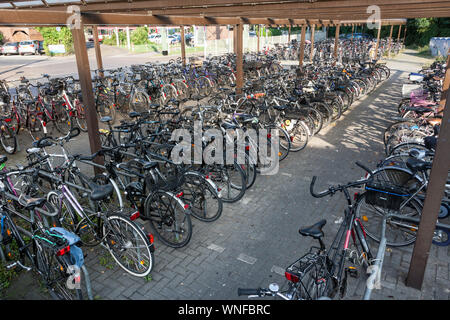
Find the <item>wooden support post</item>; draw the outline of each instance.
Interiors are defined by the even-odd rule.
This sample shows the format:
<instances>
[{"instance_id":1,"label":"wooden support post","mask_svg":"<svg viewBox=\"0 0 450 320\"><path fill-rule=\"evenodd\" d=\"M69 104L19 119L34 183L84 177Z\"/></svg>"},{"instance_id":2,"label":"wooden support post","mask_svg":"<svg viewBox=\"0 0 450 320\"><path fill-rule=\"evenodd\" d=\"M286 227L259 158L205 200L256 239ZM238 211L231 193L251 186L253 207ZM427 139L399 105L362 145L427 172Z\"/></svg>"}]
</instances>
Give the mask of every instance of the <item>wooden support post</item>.
<instances>
[{"instance_id":1,"label":"wooden support post","mask_svg":"<svg viewBox=\"0 0 450 320\"><path fill-rule=\"evenodd\" d=\"M380 42L381 25L381 24L380 22L378 31L377 36L377 41L375 49L375 54L374 59L377 59L378 57L378 50Z\"/></svg>"},{"instance_id":2,"label":"wooden support post","mask_svg":"<svg viewBox=\"0 0 450 320\"><path fill-rule=\"evenodd\" d=\"M450 76L444 78L443 86L443 91L441 95L439 111L445 108L446 102L448 96L450 84ZM450 58L450 48L447 53L447 69L449 68Z\"/></svg>"},{"instance_id":3,"label":"wooden support post","mask_svg":"<svg viewBox=\"0 0 450 320\"><path fill-rule=\"evenodd\" d=\"M354 27L355 27L353 23L352 26L351 37L351 41L353 41Z\"/></svg>"},{"instance_id":4,"label":"wooden support post","mask_svg":"<svg viewBox=\"0 0 450 320\"><path fill-rule=\"evenodd\" d=\"M389 40L388 51L388 57L392 56L391 55L391 51L392 39L393 28L393 25L391 25Z\"/></svg>"},{"instance_id":5,"label":"wooden support post","mask_svg":"<svg viewBox=\"0 0 450 320\"><path fill-rule=\"evenodd\" d=\"M407 26L405 24L405 28L403 40L403 44L405 44L406 34L407 30Z\"/></svg>"},{"instance_id":6,"label":"wooden support post","mask_svg":"<svg viewBox=\"0 0 450 320\"><path fill-rule=\"evenodd\" d=\"M130 34L130 30L128 26L126 28L127 44L128 50L131 50L131 45Z\"/></svg>"},{"instance_id":7,"label":"wooden support post","mask_svg":"<svg viewBox=\"0 0 450 320\"><path fill-rule=\"evenodd\" d=\"M288 45L290 43L291 33L291 25L289 25L288 30Z\"/></svg>"},{"instance_id":8,"label":"wooden support post","mask_svg":"<svg viewBox=\"0 0 450 320\"><path fill-rule=\"evenodd\" d=\"M299 66L301 67L303 66L304 54L305 43L306 33L306 25L302 25L301 34L301 40L299 50Z\"/></svg>"},{"instance_id":9,"label":"wooden support post","mask_svg":"<svg viewBox=\"0 0 450 320\"><path fill-rule=\"evenodd\" d=\"M243 68L243 24L241 23L235 26L236 30L237 45L236 46L236 92L238 93L242 93L242 89L244 85Z\"/></svg>"},{"instance_id":10,"label":"wooden support post","mask_svg":"<svg viewBox=\"0 0 450 320\"><path fill-rule=\"evenodd\" d=\"M238 29L238 25L234 25L233 32L233 51L236 55L237 53L237 46L238 38L237 40Z\"/></svg>"},{"instance_id":11,"label":"wooden support post","mask_svg":"<svg viewBox=\"0 0 450 320\"><path fill-rule=\"evenodd\" d=\"M257 27L258 28L257 35L257 51L259 54L260 50L260 36L261 28L259 24Z\"/></svg>"},{"instance_id":12,"label":"wooden support post","mask_svg":"<svg viewBox=\"0 0 450 320\"><path fill-rule=\"evenodd\" d=\"M115 29L116 43L119 48L120 45L119 36L118 27L115 27Z\"/></svg>"},{"instance_id":13,"label":"wooden support post","mask_svg":"<svg viewBox=\"0 0 450 320\"><path fill-rule=\"evenodd\" d=\"M98 37L98 30L97 26L93 26L93 31L94 43L96 58L97 65L97 69L103 69L103 67L101 51L100 45ZM104 74L103 72L99 72L99 76L103 78Z\"/></svg>"},{"instance_id":14,"label":"wooden support post","mask_svg":"<svg viewBox=\"0 0 450 320\"><path fill-rule=\"evenodd\" d=\"M334 54L335 61L337 61L338 55L339 41L340 25L341 24L337 24L336 27L335 37Z\"/></svg>"},{"instance_id":15,"label":"wooden support post","mask_svg":"<svg viewBox=\"0 0 450 320\"><path fill-rule=\"evenodd\" d=\"M71 30L74 44L76 60L84 107L86 116L88 133L91 153L94 153L100 149L101 145L96 108L89 63L84 32L84 27L82 22L79 28L75 28ZM98 157L93 161L99 164L103 164L102 158ZM94 167L94 172L98 174L100 170L96 167Z\"/></svg>"},{"instance_id":16,"label":"wooden support post","mask_svg":"<svg viewBox=\"0 0 450 320\"><path fill-rule=\"evenodd\" d=\"M186 56L185 39L185 33L184 26L180 26L181 45L181 53L182 63L184 67L186 64Z\"/></svg>"},{"instance_id":17,"label":"wooden support post","mask_svg":"<svg viewBox=\"0 0 450 320\"><path fill-rule=\"evenodd\" d=\"M313 59L314 48L315 30L315 25L314 23L311 27L311 44L310 57L310 61L314 60Z\"/></svg>"},{"instance_id":18,"label":"wooden support post","mask_svg":"<svg viewBox=\"0 0 450 320\"><path fill-rule=\"evenodd\" d=\"M397 40L398 43L400 39L400 37L402 27L402 25L399 25L398 35Z\"/></svg>"},{"instance_id":19,"label":"wooden support post","mask_svg":"<svg viewBox=\"0 0 450 320\"><path fill-rule=\"evenodd\" d=\"M442 89L446 91L446 102L438 140L428 184L426 195L415 242L408 275L406 281L406 285L420 290L422 287L425 271L436 224L444 192L450 166L450 136L450 92L449 88L450 70L449 66L450 60L450 54L447 59L447 66L444 83L448 86Z\"/></svg>"}]
</instances>

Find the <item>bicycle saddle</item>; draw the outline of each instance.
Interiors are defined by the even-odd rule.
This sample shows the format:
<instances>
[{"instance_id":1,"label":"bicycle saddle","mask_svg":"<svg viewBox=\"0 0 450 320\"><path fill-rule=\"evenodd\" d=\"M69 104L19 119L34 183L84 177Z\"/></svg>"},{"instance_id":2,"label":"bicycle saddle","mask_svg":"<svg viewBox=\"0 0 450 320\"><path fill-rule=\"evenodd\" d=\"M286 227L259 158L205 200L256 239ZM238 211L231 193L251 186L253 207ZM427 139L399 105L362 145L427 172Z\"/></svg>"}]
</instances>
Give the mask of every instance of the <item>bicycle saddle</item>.
<instances>
[{"instance_id":1,"label":"bicycle saddle","mask_svg":"<svg viewBox=\"0 0 450 320\"><path fill-rule=\"evenodd\" d=\"M33 141L32 144L32 146L38 148L42 148L49 147L53 145L53 142L47 139L43 139L41 140Z\"/></svg>"},{"instance_id":2,"label":"bicycle saddle","mask_svg":"<svg viewBox=\"0 0 450 320\"><path fill-rule=\"evenodd\" d=\"M299 229L299 233L303 236L309 236L314 238L315 239L319 239L324 236L322 229L325 225L327 221L324 219L323 219L311 226L306 227Z\"/></svg>"},{"instance_id":3,"label":"bicycle saddle","mask_svg":"<svg viewBox=\"0 0 450 320\"><path fill-rule=\"evenodd\" d=\"M432 163L416 159L417 158L408 158L407 163L406 163L409 169L410 169L413 171L424 171L432 168Z\"/></svg>"},{"instance_id":4,"label":"bicycle saddle","mask_svg":"<svg viewBox=\"0 0 450 320\"><path fill-rule=\"evenodd\" d=\"M255 119L258 120L258 118L253 115L249 114L240 114L237 116L235 116L244 122L249 122L255 120Z\"/></svg>"},{"instance_id":5,"label":"bicycle saddle","mask_svg":"<svg viewBox=\"0 0 450 320\"><path fill-rule=\"evenodd\" d=\"M23 197L19 197L19 203L27 210L31 210L43 204L46 200L46 198L34 198L24 195Z\"/></svg>"},{"instance_id":6,"label":"bicycle saddle","mask_svg":"<svg viewBox=\"0 0 450 320\"><path fill-rule=\"evenodd\" d=\"M134 118L141 116L141 113L133 111L129 113L129 117Z\"/></svg>"},{"instance_id":7,"label":"bicycle saddle","mask_svg":"<svg viewBox=\"0 0 450 320\"><path fill-rule=\"evenodd\" d=\"M113 187L111 184L103 185L98 185L94 183L91 183L90 186L92 189L90 196L90 200L97 201L102 200L104 199L113 193Z\"/></svg>"},{"instance_id":8,"label":"bicycle saddle","mask_svg":"<svg viewBox=\"0 0 450 320\"><path fill-rule=\"evenodd\" d=\"M426 119L427 123L434 126L436 125L440 125L442 120L439 118L433 118L429 119Z\"/></svg>"},{"instance_id":9,"label":"bicycle saddle","mask_svg":"<svg viewBox=\"0 0 450 320\"><path fill-rule=\"evenodd\" d=\"M113 119L109 116L105 116L101 118L100 121L100 122L107 123L105 122L109 122Z\"/></svg>"},{"instance_id":10,"label":"bicycle saddle","mask_svg":"<svg viewBox=\"0 0 450 320\"><path fill-rule=\"evenodd\" d=\"M273 108L282 111L280 110L284 110L290 107L289 105L282 105L280 106L274 105Z\"/></svg>"},{"instance_id":11,"label":"bicycle saddle","mask_svg":"<svg viewBox=\"0 0 450 320\"><path fill-rule=\"evenodd\" d=\"M419 113L423 113L433 111L432 107L435 107L435 105L429 105L427 106L410 106L405 108L406 111L413 111Z\"/></svg>"},{"instance_id":12,"label":"bicycle saddle","mask_svg":"<svg viewBox=\"0 0 450 320\"><path fill-rule=\"evenodd\" d=\"M234 124L226 122L224 122L220 125L225 129L227 130L230 129L234 129L238 128L238 126Z\"/></svg>"},{"instance_id":13,"label":"bicycle saddle","mask_svg":"<svg viewBox=\"0 0 450 320\"><path fill-rule=\"evenodd\" d=\"M154 162L154 161L151 162L143 160L144 159L135 158L134 160L138 162L142 165L142 169L147 170L154 168L158 165L158 162Z\"/></svg>"}]
</instances>

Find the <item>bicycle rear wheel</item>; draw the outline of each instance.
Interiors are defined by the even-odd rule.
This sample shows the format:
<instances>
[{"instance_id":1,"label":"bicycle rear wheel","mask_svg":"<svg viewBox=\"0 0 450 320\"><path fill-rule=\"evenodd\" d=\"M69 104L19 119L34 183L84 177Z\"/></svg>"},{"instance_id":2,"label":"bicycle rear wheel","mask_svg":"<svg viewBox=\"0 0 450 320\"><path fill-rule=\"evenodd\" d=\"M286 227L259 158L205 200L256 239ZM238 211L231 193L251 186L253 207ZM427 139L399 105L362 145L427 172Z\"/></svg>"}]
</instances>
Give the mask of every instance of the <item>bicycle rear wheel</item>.
<instances>
[{"instance_id":1,"label":"bicycle rear wheel","mask_svg":"<svg viewBox=\"0 0 450 320\"><path fill-rule=\"evenodd\" d=\"M223 202L218 196L217 192L211 184L202 176L195 174L186 173L184 176L185 182L182 187L183 193L182 200L189 204L192 216L204 222L211 222L216 220L221 216L223 208Z\"/></svg>"},{"instance_id":2,"label":"bicycle rear wheel","mask_svg":"<svg viewBox=\"0 0 450 320\"><path fill-rule=\"evenodd\" d=\"M2 122L0 128L1 126L0 137L0 141L3 148L8 154L13 154L16 152L18 143L17 142L17 137L12 127L9 126L6 122Z\"/></svg>"},{"instance_id":3,"label":"bicycle rear wheel","mask_svg":"<svg viewBox=\"0 0 450 320\"><path fill-rule=\"evenodd\" d=\"M183 202L174 195L172 193L161 190L156 190L147 196L144 206L145 218L148 219L153 230L161 241L165 244L171 247L178 248L186 246L190 241L192 234L192 224L189 211Z\"/></svg>"},{"instance_id":4,"label":"bicycle rear wheel","mask_svg":"<svg viewBox=\"0 0 450 320\"><path fill-rule=\"evenodd\" d=\"M206 173L213 182L217 185L220 196L223 202L235 202L239 200L244 196L246 189L247 182L245 173L241 167L236 162L232 165L211 165L206 168Z\"/></svg>"},{"instance_id":5,"label":"bicycle rear wheel","mask_svg":"<svg viewBox=\"0 0 450 320\"><path fill-rule=\"evenodd\" d=\"M104 242L112 256L118 265L127 272L138 277L143 277L148 275L152 270L154 263L154 258L150 248L150 242L140 228L126 217L118 214L107 216L107 220L103 225L103 233L105 237L105 241Z\"/></svg>"},{"instance_id":6,"label":"bicycle rear wheel","mask_svg":"<svg viewBox=\"0 0 450 320\"><path fill-rule=\"evenodd\" d=\"M43 240L40 240L35 243L37 243L36 257L37 267L41 275L43 281L48 290L51 297L56 300L82 300L83 298L81 288L77 288L77 280L80 285L80 280L74 272L74 269L68 266L72 266L68 253L58 257L55 252L53 247L50 247L45 244L39 242ZM69 283L74 285L69 287ZM76 281L73 284L71 280Z\"/></svg>"}]
</instances>

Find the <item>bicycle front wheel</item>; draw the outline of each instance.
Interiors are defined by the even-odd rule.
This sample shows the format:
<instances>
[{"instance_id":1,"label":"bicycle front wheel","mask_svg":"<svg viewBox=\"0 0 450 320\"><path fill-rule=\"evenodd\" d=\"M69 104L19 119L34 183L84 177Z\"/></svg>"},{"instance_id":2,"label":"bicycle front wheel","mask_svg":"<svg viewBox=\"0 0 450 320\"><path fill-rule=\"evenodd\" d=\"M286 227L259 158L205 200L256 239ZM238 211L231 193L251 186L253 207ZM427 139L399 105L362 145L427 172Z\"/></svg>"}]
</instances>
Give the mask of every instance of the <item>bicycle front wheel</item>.
<instances>
[{"instance_id":1,"label":"bicycle front wheel","mask_svg":"<svg viewBox=\"0 0 450 320\"><path fill-rule=\"evenodd\" d=\"M372 239L377 242L380 242L380 237L383 218L389 213L389 209L366 203L367 193L361 194L356 203L356 215L360 220L366 234ZM387 240L386 245L396 247L411 245L409 244L415 243L418 225L401 219L401 218L387 219L385 235ZM416 218L420 218L422 207L420 203L415 199L411 199L405 206L395 213L405 217Z\"/></svg>"},{"instance_id":2,"label":"bicycle front wheel","mask_svg":"<svg viewBox=\"0 0 450 320\"><path fill-rule=\"evenodd\" d=\"M144 208L145 216L150 222L151 227L163 243L171 247L178 248L186 246L190 241L192 234L192 224L189 211L185 208L185 204L172 193L160 190L157 190L146 197Z\"/></svg>"},{"instance_id":3,"label":"bicycle front wheel","mask_svg":"<svg viewBox=\"0 0 450 320\"><path fill-rule=\"evenodd\" d=\"M150 248L151 244L143 232L136 224L125 217L120 215L111 215L107 217L107 221L103 225L103 231L105 238L104 242L112 256L119 266L127 272L137 277L143 277L148 275L152 270L154 262L154 258Z\"/></svg>"}]
</instances>

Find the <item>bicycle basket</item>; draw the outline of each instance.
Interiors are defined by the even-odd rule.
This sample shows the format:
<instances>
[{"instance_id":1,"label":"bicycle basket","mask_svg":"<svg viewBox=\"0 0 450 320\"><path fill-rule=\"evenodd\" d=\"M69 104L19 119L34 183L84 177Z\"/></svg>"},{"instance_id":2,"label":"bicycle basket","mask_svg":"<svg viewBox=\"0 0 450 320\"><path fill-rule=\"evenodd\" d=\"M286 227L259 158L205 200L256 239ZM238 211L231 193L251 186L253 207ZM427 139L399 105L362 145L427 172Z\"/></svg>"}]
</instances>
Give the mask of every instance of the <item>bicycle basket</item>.
<instances>
[{"instance_id":1,"label":"bicycle basket","mask_svg":"<svg viewBox=\"0 0 450 320\"><path fill-rule=\"evenodd\" d=\"M365 185L366 195L365 201L368 204L392 210L398 211L402 202L410 196L407 189L397 185L392 184L386 181L384 181L381 183L377 181L373 181Z\"/></svg>"}]
</instances>

